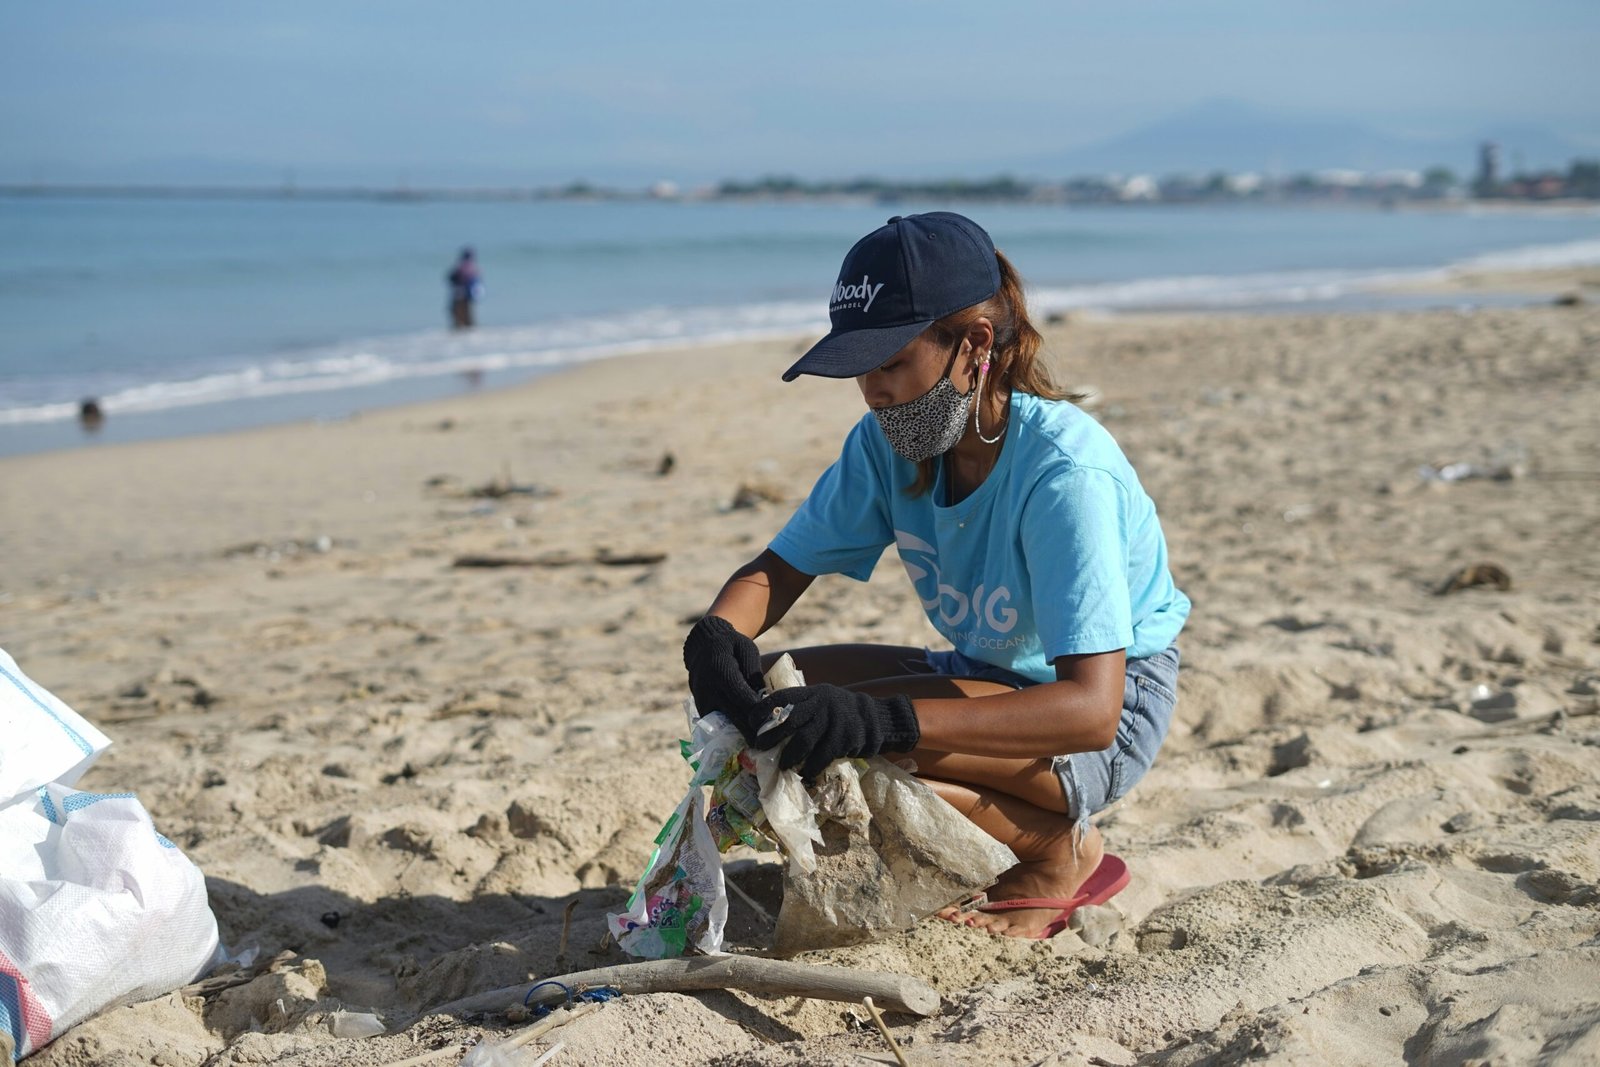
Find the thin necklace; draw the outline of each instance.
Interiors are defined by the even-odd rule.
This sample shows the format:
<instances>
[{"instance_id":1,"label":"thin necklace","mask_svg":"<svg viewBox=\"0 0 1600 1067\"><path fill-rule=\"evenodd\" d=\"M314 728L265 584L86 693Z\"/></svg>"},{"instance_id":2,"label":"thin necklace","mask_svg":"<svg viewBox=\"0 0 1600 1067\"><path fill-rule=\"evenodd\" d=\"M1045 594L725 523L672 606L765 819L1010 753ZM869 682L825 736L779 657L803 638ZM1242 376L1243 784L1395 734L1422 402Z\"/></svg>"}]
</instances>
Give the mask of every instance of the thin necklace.
<instances>
[{"instance_id":1,"label":"thin necklace","mask_svg":"<svg viewBox=\"0 0 1600 1067\"><path fill-rule=\"evenodd\" d=\"M949 506L956 509L962 502L968 506L956 512L958 529L964 529L977 510L980 502L974 499L982 488L984 481L993 473L994 467L992 463L990 468L969 493L958 502L954 500L956 476L953 463L948 460L948 452L944 458L944 468L946 480L945 489L946 496L951 502Z\"/></svg>"}]
</instances>

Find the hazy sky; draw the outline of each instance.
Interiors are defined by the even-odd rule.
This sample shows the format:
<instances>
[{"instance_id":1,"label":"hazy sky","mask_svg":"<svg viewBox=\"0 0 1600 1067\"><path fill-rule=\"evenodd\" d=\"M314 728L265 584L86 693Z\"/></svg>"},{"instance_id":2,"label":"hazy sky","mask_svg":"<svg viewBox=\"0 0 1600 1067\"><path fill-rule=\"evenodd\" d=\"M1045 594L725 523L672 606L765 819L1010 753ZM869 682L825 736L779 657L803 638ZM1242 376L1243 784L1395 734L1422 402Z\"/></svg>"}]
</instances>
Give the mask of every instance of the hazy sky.
<instances>
[{"instance_id":1,"label":"hazy sky","mask_svg":"<svg viewBox=\"0 0 1600 1067\"><path fill-rule=\"evenodd\" d=\"M1392 134L1466 138L1494 123L1534 122L1600 154L1600 3L1590 0L1362 0L1125 0L1121 3L1035 2L605 3L278 0L252 5L181 0L61 0L0 9L0 180L174 180L189 176L277 182L291 169L300 181L438 182L703 180L784 172L806 176L995 174L1027 159L1115 136L1208 99L1225 98L1308 117L1352 119Z\"/></svg>"}]
</instances>

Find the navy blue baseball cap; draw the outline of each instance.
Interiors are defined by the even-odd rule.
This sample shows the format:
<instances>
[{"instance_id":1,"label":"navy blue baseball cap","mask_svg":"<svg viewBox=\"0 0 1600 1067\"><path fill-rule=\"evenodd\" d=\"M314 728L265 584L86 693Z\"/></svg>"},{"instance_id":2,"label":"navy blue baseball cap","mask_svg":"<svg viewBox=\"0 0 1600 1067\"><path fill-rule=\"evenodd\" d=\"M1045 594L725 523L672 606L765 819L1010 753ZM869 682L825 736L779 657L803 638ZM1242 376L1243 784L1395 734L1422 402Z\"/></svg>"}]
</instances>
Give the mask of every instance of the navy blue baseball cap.
<instances>
[{"instance_id":1,"label":"navy blue baseball cap","mask_svg":"<svg viewBox=\"0 0 1600 1067\"><path fill-rule=\"evenodd\" d=\"M1000 289L1000 274L994 245L988 234L972 220L956 213L940 211L890 218L886 224L859 240L847 253L829 303L831 331L782 374L788 382L803 374L837 378L855 377L879 367L936 320L990 298Z\"/></svg>"}]
</instances>

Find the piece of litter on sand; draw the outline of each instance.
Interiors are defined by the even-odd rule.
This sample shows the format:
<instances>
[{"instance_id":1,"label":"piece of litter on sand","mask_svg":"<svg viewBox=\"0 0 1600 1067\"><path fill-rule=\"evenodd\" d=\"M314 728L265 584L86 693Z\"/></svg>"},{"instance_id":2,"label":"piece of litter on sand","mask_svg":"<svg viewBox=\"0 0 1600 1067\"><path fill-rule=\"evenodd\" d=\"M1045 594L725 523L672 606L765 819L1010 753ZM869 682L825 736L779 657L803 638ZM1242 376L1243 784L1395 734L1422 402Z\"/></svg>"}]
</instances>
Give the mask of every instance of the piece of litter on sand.
<instances>
[{"instance_id":1,"label":"piece of litter on sand","mask_svg":"<svg viewBox=\"0 0 1600 1067\"><path fill-rule=\"evenodd\" d=\"M1419 479L1425 483L1446 484L1475 479L1499 481L1511 481L1526 475L1526 460L1520 448L1511 446L1504 450L1502 456L1488 463L1452 462L1437 465L1425 464L1419 467L1417 472Z\"/></svg>"},{"instance_id":2,"label":"piece of litter on sand","mask_svg":"<svg viewBox=\"0 0 1600 1067\"><path fill-rule=\"evenodd\" d=\"M606 566L626 566L649 565L665 561L668 553L656 551L616 552L601 547L596 553L593 562Z\"/></svg>"},{"instance_id":3,"label":"piece of litter on sand","mask_svg":"<svg viewBox=\"0 0 1600 1067\"><path fill-rule=\"evenodd\" d=\"M535 557L471 554L456 557L451 564L455 568L473 568L480 569L530 567L559 567L574 566L584 561L580 558L566 553L554 552Z\"/></svg>"},{"instance_id":4,"label":"piece of litter on sand","mask_svg":"<svg viewBox=\"0 0 1600 1067\"><path fill-rule=\"evenodd\" d=\"M1512 582L1509 573L1504 567L1492 562L1478 562L1457 569L1436 588L1435 593L1442 596L1473 587L1488 587L1501 591L1511 590Z\"/></svg>"},{"instance_id":5,"label":"piece of litter on sand","mask_svg":"<svg viewBox=\"0 0 1600 1067\"><path fill-rule=\"evenodd\" d=\"M783 489L765 483L755 482L741 483L725 510L729 511L755 508L764 503L781 503L787 498Z\"/></svg>"},{"instance_id":6,"label":"piece of litter on sand","mask_svg":"<svg viewBox=\"0 0 1600 1067\"><path fill-rule=\"evenodd\" d=\"M554 489L534 484L520 484L512 482L508 477L494 479L487 483L469 488L465 494L470 497L496 499L512 496L522 496L537 499L544 499L558 495Z\"/></svg>"},{"instance_id":7,"label":"piece of litter on sand","mask_svg":"<svg viewBox=\"0 0 1600 1067\"><path fill-rule=\"evenodd\" d=\"M382 1035L387 1032L387 1027L374 1013L342 1011L333 1011L326 1018L329 1029L333 1036L346 1039L357 1039Z\"/></svg>"},{"instance_id":8,"label":"piece of litter on sand","mask_svg":"<svg viewBox=\"0 0 1600 1067\"><path fill-rule=\"evenodd\" d=\"M1517 718L1518 701L1515 693L1510 690L1492 691L1488 686L1480 684L1472 690L1468 714L1473 718L1483 722L1495 723Z\"/></svg>"},{"instance_id":9,"label":"piece of litter on sand","mask_svg":"<svg viewBox=\"0 0 1600 1067\"><path fill-rule=\"evenodd\" d=\"M347 547L353 542L337 542L327 534L312 538L284 540L272 542L254 541L237 544L223 549L220 554L225 558L248 556L267 559L274 562L304 554L327 554L337 547Z\"/></svg>"},{"instance_id":10,"label":"piece of litter on sand","mask_svg":"<svg viewBox=\"0 0 1600 1067\"><path fill-rule=\"evenodd\" d=\"M495 1043L483 1042L473 1047L461 1060L459 1067L523 1067L525 1061L517 1054L517 1046L513 1044L513 1041ZM549 1062L564 1046L564 1042L558 1042L532 1062L531 1067L538 1067Z\"/></svg>"}]
</instances>

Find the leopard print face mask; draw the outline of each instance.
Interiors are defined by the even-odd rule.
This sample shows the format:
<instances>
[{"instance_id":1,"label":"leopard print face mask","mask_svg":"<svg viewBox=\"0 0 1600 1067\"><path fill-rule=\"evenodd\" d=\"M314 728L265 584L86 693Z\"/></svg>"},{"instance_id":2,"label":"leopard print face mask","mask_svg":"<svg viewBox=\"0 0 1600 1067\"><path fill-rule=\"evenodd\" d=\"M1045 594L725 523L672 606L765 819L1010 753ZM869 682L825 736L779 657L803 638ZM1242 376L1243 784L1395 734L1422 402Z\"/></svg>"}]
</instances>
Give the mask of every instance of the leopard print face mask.
<instances>
[{"instance_id":1,"label":"leopard print face mask","mask_svg":"<svg viewBox=\"0 0 1600 1067\"><path fill-rule=\"evenodd\" d=\"M947 372L928 392L907 402L873 411L882 432L895 452L911 462L918 462L946 452L956 444L962 436L975 390L962 394L954 386Z\"/></svg>"}]
</instances>

